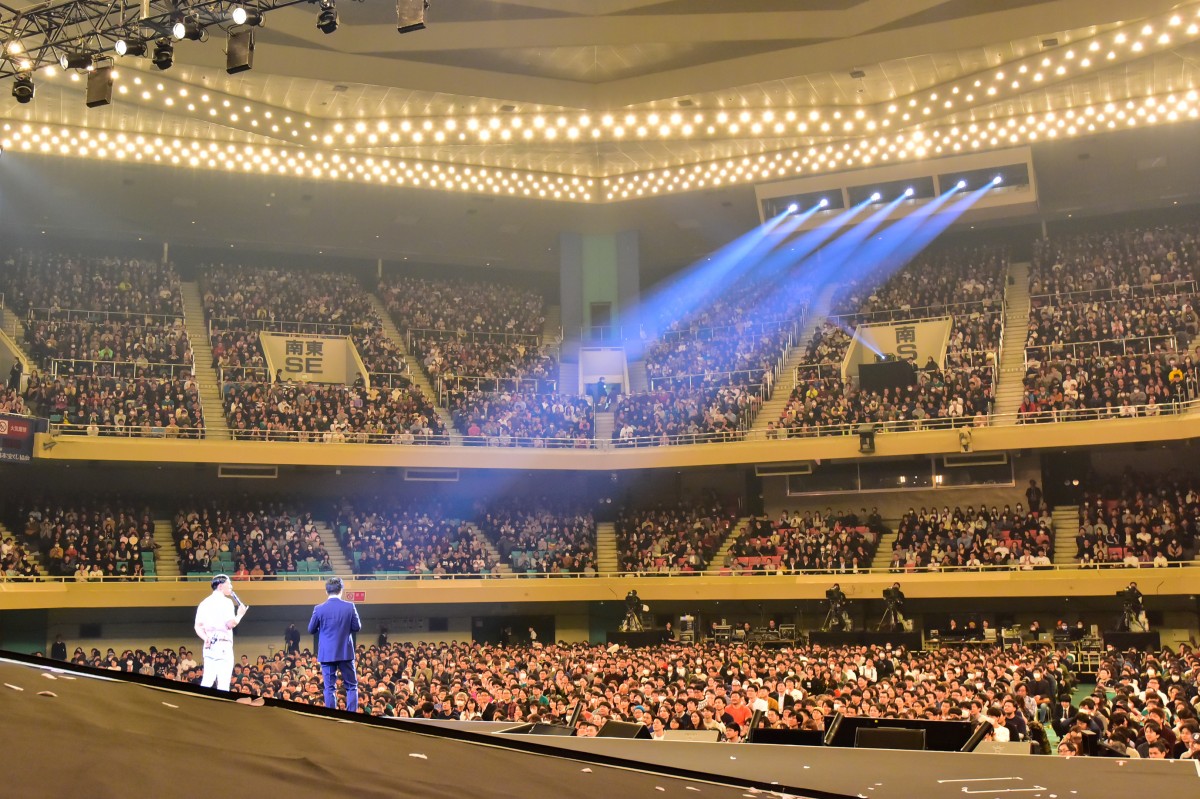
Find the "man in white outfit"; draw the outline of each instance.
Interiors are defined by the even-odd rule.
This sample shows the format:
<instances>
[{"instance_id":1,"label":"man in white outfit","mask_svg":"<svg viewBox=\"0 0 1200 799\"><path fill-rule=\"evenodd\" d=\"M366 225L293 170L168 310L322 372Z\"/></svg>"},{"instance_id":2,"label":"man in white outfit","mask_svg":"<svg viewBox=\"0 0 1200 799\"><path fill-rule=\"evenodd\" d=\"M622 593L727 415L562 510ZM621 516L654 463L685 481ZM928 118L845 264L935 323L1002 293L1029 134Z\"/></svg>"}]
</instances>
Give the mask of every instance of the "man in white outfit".
<instances>
[{"instance_id":1,"label":"man in white outfit","mask_svg":"<svg viewBox=\"0 0 1200 799\"><path fill-rule=\"evenodd\" d=\"M244 616L248 608L242 603L235 612L232 583L227 575L218 574L211 580L212 594L200 603L197 609L195 624L195 632L203 642L203 675L201 685L206 688L215 685L221 692L229 690L234 661L233 640L232 631Z\"/></svg>"}]
</instances>

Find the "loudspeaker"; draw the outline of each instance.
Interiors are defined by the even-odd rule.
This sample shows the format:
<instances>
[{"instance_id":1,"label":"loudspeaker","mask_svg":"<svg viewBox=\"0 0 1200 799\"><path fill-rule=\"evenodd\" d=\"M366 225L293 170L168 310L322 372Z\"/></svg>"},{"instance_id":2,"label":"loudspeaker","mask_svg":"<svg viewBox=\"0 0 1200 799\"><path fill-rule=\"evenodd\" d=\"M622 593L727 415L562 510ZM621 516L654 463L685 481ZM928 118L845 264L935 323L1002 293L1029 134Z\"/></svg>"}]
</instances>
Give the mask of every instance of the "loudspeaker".
<instances>
[{"instance_id":1,"label":"loudspeaker","mask_svg":"<svg viewBox=\"0 0 1200 799\"><path fill-rule=\"evenodd\" d=\"M638 723L608 720L600 729L596 737L602 738L651 739L651 735L648 729L643 725Z\"/></svg>"},{"instance_id":2,"label":"loudspeaker","mask_svg":"<svg viewBox=\"0 0 1200 799\"><path fill-rule=\"evenodd\" d=\"M751 730L747 739L747 743L801 746L824 746L824 732L817 730L785 729L762 728Z\"/></svg>"},{"instance_id":3,"label":"loudspeaker","mask_svg":"<svg viewBox=\"0 0 1200 799\"><path fill-rule=\"evenodd\" d=\"M567 737L574 736L576 732L573 727L543 723L531 724L531 728L524 734L531 735L556 736Z\"/></svg>"},{"instance_id":4,"label":"loudspeaker","mask_svg":"<svg viewBox=\"0 0 1200 799\"><path fill-rule=\"evenodd\" d=\"M230 33L227 40L226 61L226 70L228 74L234 74L252 69L253 65L255 44L254 31L245 30L235 33Z\"/></svg>"},{"instance_id":5,"label":"loudspeaker","mask_svg":"<svg viewBox=\"0 0 1200 799\"><path fill-rule=\"evenodd\" d=\"M113 87L113 69L110 62L109 66L98 67L88 75L86 91L86 107L93 108L107 105L111 103Z\"/></svg>"},{"instance_id":6,"label":"loudspeaker","mask_svg":"<svg viewBox=\"0 0 1200 799\"><path fill-rule=\"evenodd\" d=\"M893 727L862 727L856 731L854 747L859 748L923 751L925 747L925 730L919 729L908 729Z\"/></svg>"}]
</instances>

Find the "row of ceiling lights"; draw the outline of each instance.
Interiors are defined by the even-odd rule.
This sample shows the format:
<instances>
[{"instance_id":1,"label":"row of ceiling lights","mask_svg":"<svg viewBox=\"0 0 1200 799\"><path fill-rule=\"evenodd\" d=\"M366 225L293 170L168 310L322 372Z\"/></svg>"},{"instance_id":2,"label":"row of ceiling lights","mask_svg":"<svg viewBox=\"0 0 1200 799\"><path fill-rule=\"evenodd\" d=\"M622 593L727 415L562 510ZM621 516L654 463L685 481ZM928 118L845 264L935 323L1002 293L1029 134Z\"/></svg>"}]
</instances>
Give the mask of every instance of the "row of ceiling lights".
<instances>
[{"instance_id":1,"label":"row of ceiling lights","mask_svg":"<svg viewBox=\"0 0 1200 799\"><path fill-rule=\"evenodd\" d=\"M301 150L297 151L266 146L228 144L223 147L214 142L138 135L95 133L85 128L61 128L5 123L0 130L0 149L77 157L219 169L225 171L342 180L352 180L389 185L454 189L517 196L587 201L593 199L594 179L509 170L452 166Z\"/></svg>"},{"instance_id":2,"label":"row of ceiling lights","mask_svg":"<svg viewBox=\"0 0 1200 799\"><path fill-rule=\"evenodd\" d=\"M93 133L85 129L63 129L5 124L0 135L0 147L30 152L219 169L231 171L458 190L490 194L584 201L596 199L597 182L604 198L614 200L785 177L953 153L970 152L1096 132L1200 118L1200 95L1193 91L1183 95L1152 96L1141 100L1016 117L1009 120L873 138L777 153L596 180L522 171L452 166L367 157L249 145L240 146L123 134Z\"/></svg>"}]
</instances>

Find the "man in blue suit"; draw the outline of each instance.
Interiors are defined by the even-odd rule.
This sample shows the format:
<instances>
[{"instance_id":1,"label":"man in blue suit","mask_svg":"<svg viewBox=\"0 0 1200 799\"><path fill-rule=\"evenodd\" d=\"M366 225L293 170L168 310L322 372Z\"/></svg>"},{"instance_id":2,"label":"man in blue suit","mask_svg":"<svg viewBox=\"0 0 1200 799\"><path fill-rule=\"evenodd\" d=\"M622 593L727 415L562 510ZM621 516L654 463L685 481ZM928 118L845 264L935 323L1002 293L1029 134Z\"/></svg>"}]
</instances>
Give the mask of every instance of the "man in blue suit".
<instances>
[{"instance_id":1,"label":"man in blue suit","mask_svg":"<svg viewBox=\"0 0 1200 799\"><path fill-rule=\"evenodd\" d=\"M315 607L308 628L309 633L317 636L317 656L322 668L325 707L336 708L336 682L339 672L346 689L346 707L349 712L358 712L358 687L355 665L355 646L353 634L361 629L361 622L354 604L342 599L343 581L335 576L326 580L327 601Z\"/></svg>"}]
</instances>

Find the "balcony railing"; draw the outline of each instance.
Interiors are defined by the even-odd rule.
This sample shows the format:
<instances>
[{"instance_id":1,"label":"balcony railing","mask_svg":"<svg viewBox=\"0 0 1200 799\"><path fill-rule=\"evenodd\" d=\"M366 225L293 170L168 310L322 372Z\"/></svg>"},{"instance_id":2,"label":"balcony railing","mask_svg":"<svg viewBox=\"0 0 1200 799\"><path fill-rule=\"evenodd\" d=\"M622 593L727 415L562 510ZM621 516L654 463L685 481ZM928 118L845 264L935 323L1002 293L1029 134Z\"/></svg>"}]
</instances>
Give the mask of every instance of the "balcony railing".
<instances>
[{"instance_id":1,"label":"balcony railing","mask_svg":"<svg viewBox=\"0 0 1200 799\"><path fill-rule=\"evenodd\" d=\"M862 424L871 424L876 434L891 435L968 427L985 427L1020 424L1077 422L1125 418L1151 418L1166 415L1200 411L1200 400L1190 398L1185 401L1178 401L1132 406L1124 413L1120 407L1101 409L1048 410L1030 413L997 413L979 417L941 417L918 420L869 420L820 425L805 428L747 429L706 433L692 433L662 436L638 436L628 439L609 441L554 437L460 436L461 444L448 435L419 438L412 444L434 444L470 447L488 446L569 449L620 449L645 447L771 441L791 439L857 435ZM324 432L304 431L230 431L237 440L289 442L397 445L399 434L383 433L345 432L342 440L331 440ZM99 435L144 438L163 437L137 429L99 426ZM87 433L87 425L50 424L50 433L81 435Z\"/></svg>"},{"instance_id":2,"label":"balcony railing","mask_svg":"<svg viewBox=\"0 0 1200 799\"><path fill-rule=\"evenodd\" d=\"M909 570L903 567L827 569L778 569L771 571L745 571L738 573L731 568L709 568L693 571L661 571L655 568L609 572L580 572L552 573L536 572L447 574L389 571L351 575L352 580L393 581L450 581L620 578L683 577L720 578L731 582L779 577L791 578L804 575L844 578L877 576L968 573L975 574L991 574L1041 572L1075 573L1111 570L1174 569L1200 570L1200 561L1172 561L1166 567L1156 567L1150 562L1140 562L1136 567L1120 562L1055 564L1028 569L1015 562L1003 565L955 566L927 566ZM192 582L209 583L213 574L205 572L186 575L120 576L78 579L73 576L0 577L0 582L11 583L107 584L149 582L169 583ZM327 572L289 572L281 575L234 577L235 582L323 582L329 577ZM171 556L159 554L159 559Z\"/></svg>"},{"instance_id":3,"label":"balcony railing","mask_svg":"<svg viewBox=\"0 0 1200 799\"><path fill-rule=\"evenodd\" d=\"M56 358L51 363L51 374L56 377L72 374L84 374L98 376L111 376L127 378L171 378L192 376L194 369L192 364L157 363L104 360L63 359Z\"/></svg>"},{"instance_id":4,"label":"balcony railing","mask_svg":"<svg viewBox=\"0 0 1200 799\"><path fill-rule=\"evenodd\" d=\"M1059 306L1084 303L1117 301L1128 299L1163 296L1195 294L1197 290L1197 282L1192 280L1152 283L1139 286L1129 286L1127 292L1123 292L1117 287L1107 287L1095 289L1064 292L1053 292L1034 294L1030 296L1031 307L1036 308L1049 304Z\"/></svg>"},{"instance_id":5,"label":"balcony railing","mask_svg":"<svg viewBox=\"0 0 1200 799\"><path fill-rule=\"evenodd\" d=\"M1039 356L1042 361L1069 357L1073 359L1086 358L1151 354L1176 355L1180 357L1187 354L1180 351L1180 347L1186 347L1189 339L1185 333L1152 336L1097 340L1081 342L1069 342L1029 345L1025 347L1025 363L1028 368L1030 355Z\"/></svg>"},{"instance_id":6,"label":"balcony railing","mask_svg":"<svg viewBox=\"0 0 1200 799\"><path fill-rule=\"evenodd\" d=\"M32 321L80 321L97 323L102 322L125 322L142 323L151 322L163 325L184 324L184 315L182 311L178 314L155 314L135 312L103 311L38 307L28 310L27 318Z\"/></svg>"}]
</instances>

